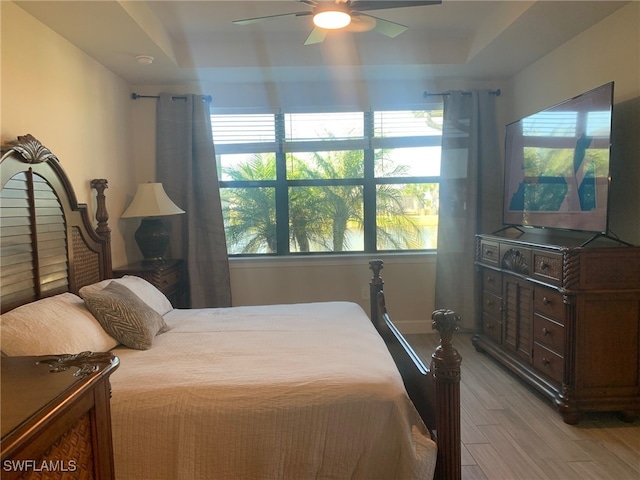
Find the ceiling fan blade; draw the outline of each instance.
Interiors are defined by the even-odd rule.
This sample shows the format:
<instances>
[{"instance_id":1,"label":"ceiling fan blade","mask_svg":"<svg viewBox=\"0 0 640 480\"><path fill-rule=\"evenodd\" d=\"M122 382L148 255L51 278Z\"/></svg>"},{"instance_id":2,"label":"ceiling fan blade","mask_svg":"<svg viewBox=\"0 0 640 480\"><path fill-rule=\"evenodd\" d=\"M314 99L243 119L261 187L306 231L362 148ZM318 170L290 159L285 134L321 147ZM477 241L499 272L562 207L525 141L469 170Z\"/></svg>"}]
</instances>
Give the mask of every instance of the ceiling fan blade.
<instances>
[{"instance_id":1,"label":"ceiling fan blade","mask_svg":"<svg viewBox=\"0 0 640 480\"><path fill-rule=\"evenodd\" d=\"M253 24L268 20L285 17L294 16L307 16L312 14L312 12L305 11L307 12L297 12L282 14L266 16L239 20L234 20L232 23L239 25L246 25Z\"/></svg>"},{"instance_id":2,"label":"ceiling fan blade","mask_svg":"<svg viewBox=\"0 0 640 480\"><path fill-rule=\"evenodd\" d=\"M315 44L323 42L326 37L327 33L328 32L324 29L319 28L315 26L303 44L306 45Z\"/></svg>"},{"instance_id":3,"label":"ceiling fan blade","mask_svg":"<svg viewBox=\"0 0 640 480\"><path fill-rule=\"evenodd\" d=\"M394 38L404 32L409 28L404 25L379 18L371 15L361 14L362 15L374 18L377 21L373 30L386 36L392 38Z\"/></svg>"},{"instance_id":4,"label":"ceiling fan blade","mask_svg":"<svg viewBox=\"0 0 640 480\"><path fill-rule=\"evenodd\" d=\"M352 0L350 6L353 11L363 11L408 7L413 7L429 5L441 4L442 0L405 1L401 0L397 1L391 0L386 1L378 0Z\"/></svg>"},{"instance_id":5,"label":"ceiling fan blade","mask_svg":"<svg viewBox=\"0 0 640 480\"><path fill-rule=\"evenodd\" d=\"M376 25L377 21L373 16L362 13L356 12L352 12L352 18L350 24L343 28L344 31L357 33L360 32L366 32L374 29Z\"/></svg>"},{"instance_id":6,"label":"ceiling fan blade","mask_svg":"<svg viewBox=\"0 0 640 480\"><path fill-rule=\"evenodd\" d=\"M318 2L314 0L297 0L301 3L303 3L310 6L315 7L318 5Z\"/></svg>"}]
</instances>

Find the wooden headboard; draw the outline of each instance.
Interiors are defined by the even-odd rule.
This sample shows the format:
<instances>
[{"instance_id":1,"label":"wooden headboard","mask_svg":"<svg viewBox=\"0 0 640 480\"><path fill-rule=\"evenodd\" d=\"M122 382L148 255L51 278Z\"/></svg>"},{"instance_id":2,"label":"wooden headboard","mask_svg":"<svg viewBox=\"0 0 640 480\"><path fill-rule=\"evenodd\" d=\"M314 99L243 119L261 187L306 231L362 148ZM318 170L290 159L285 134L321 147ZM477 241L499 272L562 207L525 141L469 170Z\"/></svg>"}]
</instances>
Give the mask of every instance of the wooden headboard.
<instances>
[{"instance_id":1,"label":"wooden headboard","mask_svg":"<svg viewBox=\"0 0 640 480\"><path fill-rule=\"evenodd\" d=\"M2 313L21 305L41 298L65 292L77 293L81 287L112 276L110 233L104 199L104 190L107 186L107 180L91 180L91 186L97 190L98 206L96 216L99 228L94 229L85 204L78 204L74 191L56 156L31 135L27 134L2 145L0 165L0 265L0 303Z\"/></svg>"}]
</instances>

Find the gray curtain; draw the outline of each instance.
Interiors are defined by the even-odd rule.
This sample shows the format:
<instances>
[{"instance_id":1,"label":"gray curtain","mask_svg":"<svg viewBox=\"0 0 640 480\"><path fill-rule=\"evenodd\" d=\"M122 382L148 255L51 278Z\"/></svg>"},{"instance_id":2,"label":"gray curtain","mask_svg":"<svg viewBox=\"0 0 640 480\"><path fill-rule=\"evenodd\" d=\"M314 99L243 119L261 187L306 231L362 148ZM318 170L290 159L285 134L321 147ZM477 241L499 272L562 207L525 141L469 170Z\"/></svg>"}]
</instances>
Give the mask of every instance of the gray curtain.
<instances>
[{"instance_id":1,"label":"gray curtain","mask_svg":"<svg viewBox=\"0 0 640 480\"><path fill-rule=\"evenodd\" d=\"M161 182L169 196L187 214L168 217L167 222L171 231L171 257L185 259L188 269L188 279L190 294L190 305L194 308L231 306L231 297L229 267L219 190L215 156L207 97L196 95L173 95L164 93L159 95L157 107L156 138L156 171L157 181Z\"/></svg>"},{"instance_id":2,"label":"gray curtain","mask_svg":"<svg viewBox=\"0 0 640 480\"><path fill-rule=\"evenodd\" d=\"M437 253L435 308L448 308L456 311L461 317L462 329L473 329L475 320L477 295L475 280L475 233L492 233L501 227L502 183L502 169L499 151L495 109L495 95L488 91L474 91L470 92L452 91L444 95L444 115L439 200L439 219Z\"/></svg>"}]
</instances>

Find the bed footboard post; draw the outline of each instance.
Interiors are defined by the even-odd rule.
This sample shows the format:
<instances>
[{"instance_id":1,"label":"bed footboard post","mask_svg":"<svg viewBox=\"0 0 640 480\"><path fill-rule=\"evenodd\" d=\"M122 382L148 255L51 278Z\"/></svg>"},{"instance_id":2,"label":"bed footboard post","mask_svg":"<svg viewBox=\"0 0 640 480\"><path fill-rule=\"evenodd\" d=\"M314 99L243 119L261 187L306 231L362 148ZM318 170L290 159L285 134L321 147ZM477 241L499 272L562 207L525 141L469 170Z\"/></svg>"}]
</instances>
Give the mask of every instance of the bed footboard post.
<instances>
[{"instance_id":1,"label":"bed footboard post","mask_svg":"<svg viewBox=\"0 0 640 480\"><path fill-rule=\"evenodd\" d=\"M370 289L370 318L375 325L379 323L380 316L383 312L380 311L378 304L378 293L383 290L384 283L380 275L380 272L383 267L383 261L379 259L373 259L369 261L369 268L373 271L373 275L369 283Z\"/></svg>"},{"instance_id":2,"label":"bed footboard post","mask_svg":"<svg viewBox=\"0 0 640 480\"><path fill-rule=\"evenodd\" d=\"M432 317L432 327L439 332L441 338L440 343L432 357L431 370L435 383L437 409L436 420L438 451L438 459L435 478L450 480L459 480L461 476L460 402L461 357L452 344L452 335L459 328L460 318L456 313L450 310L441 309L433 312Z\"/></svg>"}]
</instances>

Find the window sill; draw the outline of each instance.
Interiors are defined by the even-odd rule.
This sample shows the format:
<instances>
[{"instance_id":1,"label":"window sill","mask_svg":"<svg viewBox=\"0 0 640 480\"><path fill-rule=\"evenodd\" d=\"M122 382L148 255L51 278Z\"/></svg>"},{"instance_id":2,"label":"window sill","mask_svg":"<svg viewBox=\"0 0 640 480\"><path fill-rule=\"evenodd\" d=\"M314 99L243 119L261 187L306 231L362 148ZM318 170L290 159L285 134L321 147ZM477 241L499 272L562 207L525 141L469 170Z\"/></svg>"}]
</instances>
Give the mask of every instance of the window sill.
<instances>
[{"instance_id":1,"label":"window sill","mask_svg":"<svg viewBox=\"0 0 640 480\"><path fill-rule=\"evenodd\" d=\"M329 254L323 255L262 256L242 257L229 257L230 268L270 268L290 265L298 267L313 266L341 266L352 265L357 266L368 265L368 261L372 259L380 259L388 263L399 264L414 264L418 263L431 264L435 264L437 255L435 251L430 251L426 252L373 253L369 254L361 253L333 255Z\"/></svg>"}]
</instances>

